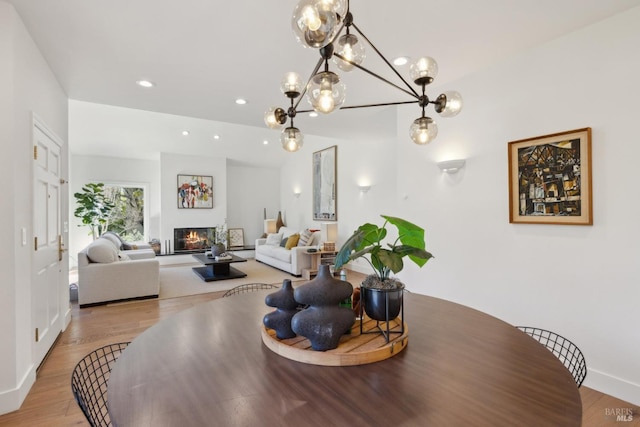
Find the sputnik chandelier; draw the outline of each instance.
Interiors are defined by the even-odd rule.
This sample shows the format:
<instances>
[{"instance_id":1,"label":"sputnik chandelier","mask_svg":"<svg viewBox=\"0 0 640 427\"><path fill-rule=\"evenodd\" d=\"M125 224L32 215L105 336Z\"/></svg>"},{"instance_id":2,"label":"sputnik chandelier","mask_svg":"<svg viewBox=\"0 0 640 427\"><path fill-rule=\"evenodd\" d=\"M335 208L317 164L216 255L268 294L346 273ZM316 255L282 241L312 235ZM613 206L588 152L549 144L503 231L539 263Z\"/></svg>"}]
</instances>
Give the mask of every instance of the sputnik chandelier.
<instances>
[{"instance_id":1,"label":"sputnik chandelier","mask_svg":"<svg viewBox=\"0 0 640 427\"><path fill-rule=\"evenodd\" d=\"M418 58L410 67L410 79L422 89L421 94L413 88L360 30L355 24L349 8L349 0L301 0L294 9L292 20L292 27L298 41L305 47L318 49L321 57L304 87L300 75L294 72L287 73L281 81L281 90L290 101L290 108L271 107L265 114L265 122L267 126L274 129L283 127L289 117L290 125L282 130L281 142L284 149L291 152L299 150L303 144L303 134L294 125L294 119L297 113L306 113L312 110L299 110L298 107L305 94L314 111L319 113L328 114L338 109L348 109L416 103L422 108L422 114L410 125L410 136L415 143L421 145L427 144L437 136L438 129L434 120L425 115L425 108L430 104L434 104L435 111L445 118L457 115L462 107L462 99L459 93L454 91L445 92L432 101L426 95L425 88L436 77L438 69L436 61L429 57ZM346 89L338 74L329 70L329 59L342 71L349 72L356 68L398 89L414 99L408 101L388 102L362 105L344 106ZM362 66L366 54L363 39L391 69L408 89L395 84Z\"/></svg>"}]
</instances>

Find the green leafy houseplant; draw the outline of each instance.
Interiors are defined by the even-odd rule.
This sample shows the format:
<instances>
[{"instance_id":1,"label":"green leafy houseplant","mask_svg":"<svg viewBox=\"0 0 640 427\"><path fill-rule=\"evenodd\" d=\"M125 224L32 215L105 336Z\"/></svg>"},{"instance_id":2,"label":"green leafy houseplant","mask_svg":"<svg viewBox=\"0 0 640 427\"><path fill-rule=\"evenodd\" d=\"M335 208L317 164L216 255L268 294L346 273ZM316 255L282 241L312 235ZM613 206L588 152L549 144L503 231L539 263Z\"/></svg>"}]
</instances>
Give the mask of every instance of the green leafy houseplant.
<instances>
[{"instance_id":1,"label":"green leafy houseplant","mask_svg":"<svg viewBox=\"0 0 640 427\"><path fill-rule=\"evenodd\" d=\"M95 239L104 233L107 229L110 215L115 206L114 203L107 198L104 192L104 183L89 183L82 187L82 192L73 193L78 206L74 212L74 216L82 220L82 226L90 226L90 234Z\"/></svg>"},{"instance_id":2,"label":"green leafy houseplant","mask_svg":"<svg viewBox=\"0 0 640 427\"><path fill-rule=\"evenodd\" d=\"M374 274L370 275L363 283L362 287L385 289L396 289L403 286L398 280L390 277L391 273L395 274L401 271L404 266L403 258L407 257L421 268L433 255L425 250L426 245L424 235L424 229L406 220L391 216L381 215L385 222L381 227L368 223L362 224L344 244L336 256L335 266L337 270L350 261L360 258L366 259L374 270ZM382 244L388 234L386 226L390 224L398 229L398 236L392 243Z\"/></svg>"}]
</instances>

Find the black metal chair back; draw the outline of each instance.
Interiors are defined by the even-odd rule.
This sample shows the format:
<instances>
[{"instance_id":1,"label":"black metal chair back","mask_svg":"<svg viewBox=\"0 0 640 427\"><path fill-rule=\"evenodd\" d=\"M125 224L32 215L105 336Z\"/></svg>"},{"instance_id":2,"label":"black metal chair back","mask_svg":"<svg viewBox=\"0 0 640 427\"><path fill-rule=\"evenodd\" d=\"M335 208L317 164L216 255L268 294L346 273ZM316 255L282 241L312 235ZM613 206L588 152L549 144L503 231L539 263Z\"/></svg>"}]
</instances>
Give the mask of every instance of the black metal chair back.
<instances>
[{"instance_id":1,"label":"black metal chair back","mask_svg":"<svg viewBox=\"0 0 640 427\"><path fill-rule=\"evenodd\" d=\"M250 284L245 284L237 286L227 291L222 297L227 297L238 294L245 293L253 292L264 289L276 289L280 287L272 284L256 283L252 283Z\"/></svg>"},{"instance_id":2,"label":"black metal chair back","mask_svg":"<svg viewBox=\"0 0 640 427\"><path fill-rule=\"evenodd\" d=\"M107 382L114 364L120 355L130 343L126 342L124 343L110 344L95 350L87 355L79 361L72 373L71 386L74 397L91 426L96 427L106 427L111 426L111 422L107 409Z\"/></svg>"},{"instance_id":3,"label":"black metal chair back","mask_svg":"<svg viewBox=\"0 0 640 427\"><path fill-rule=\"evenodd\" d=\"M587 373L586 361L580 349L569 340L551 331L533 327L517 326L517 328L528 334L542 344L556 356L571 373L578 387L580 387L586 377Z\"/></svg>"}]
</instances>

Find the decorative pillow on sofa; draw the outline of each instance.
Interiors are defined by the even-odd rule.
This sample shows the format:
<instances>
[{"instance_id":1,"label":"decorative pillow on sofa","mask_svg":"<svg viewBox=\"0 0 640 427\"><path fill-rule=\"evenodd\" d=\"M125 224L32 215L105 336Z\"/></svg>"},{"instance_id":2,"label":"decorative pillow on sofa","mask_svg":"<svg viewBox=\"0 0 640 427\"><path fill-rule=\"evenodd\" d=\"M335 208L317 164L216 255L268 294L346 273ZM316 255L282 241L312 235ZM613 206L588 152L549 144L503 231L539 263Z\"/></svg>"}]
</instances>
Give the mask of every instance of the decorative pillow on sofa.
<instances>
[{"instance_id":1,"label":"decorative pillow on sofa","mask_svg":"<svg viewBox=\"0 0 640 427\"><path fill-rule=\"evenodd\" d=\"M86 248L87 256L91 262L98 263L110 263L114 262L118 260L118 250L114 246L110 240L104 239L99 238L93 242Z\"/></svg>"},{"instance_id":2,"label":"decorative pillow on sofa","mask_svg":"<svg viewBox=\"0 0 640 427\"><path fill-rule=\"evenodd\" d=\"M288 239L288 237L284 237L286 238L283 238L280 244L281 247L285 247L287 243Z\"/></svg>"},{"instance_id":3,"label":"decorative pillow on sofa","mask_svg":"<svg viewBox=\"0 0 640 427\"><path fill-rule=\"evenodd\" d=\"M298 242L297 243L298 246L308 246L311 240L313 234L308 228L300 233Z\"/></svg>"},{"instance_id":4,"label":"decorative pillow on sofa","mask_svg":"<svg viewBox=\"0 0 640 427\"><path fill-rule=\"evenodd\" d=\"M276 246L279 246L281 242L282 236L281 234L273 234L271 233L267 235L265 244L269 245Z\"/></svg>"},{"instance_id":5,"label":"decorative pillow on sofa","mask_svg":"<svg viewBox=\"0 0 640 427\"><path fill-rule=\"evenodd\" d=\"M131 244L123 241L122 245L122 249L125 250L136 250L138 249L138 245L134 244Z\"/></svg>"},{"instance_id":6,"label":"decorative pillow on sofa","mask_svg":"<svg viewBox=\"0 0 640 427\"><path fill-rule=\"evenodd\" d=\"M114 233L110 232L106 232L106 233L99 237L105 239L112 243L118 250L122 249L122 243L119 237L119 236Z\"/></svg>"},{"instance_id":7,"label":"decorative pillow on sofa","mask_svg":"<svg viewBox=\"0 0 640 427\"><path fill-rule=\"evenodd\" d=\"M296 233L289 236L285 245L285 249L290 250L298 244L299 239L300 235Z\"/></svg>"}]
</instances>

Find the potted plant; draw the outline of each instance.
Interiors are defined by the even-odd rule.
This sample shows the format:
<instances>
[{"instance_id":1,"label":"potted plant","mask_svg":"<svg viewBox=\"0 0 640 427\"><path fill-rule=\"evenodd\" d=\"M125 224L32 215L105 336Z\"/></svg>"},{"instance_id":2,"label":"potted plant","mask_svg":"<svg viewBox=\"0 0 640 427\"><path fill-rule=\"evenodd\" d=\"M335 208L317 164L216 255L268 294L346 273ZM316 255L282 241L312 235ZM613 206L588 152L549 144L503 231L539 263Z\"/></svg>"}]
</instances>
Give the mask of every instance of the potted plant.
<instances>
[{"instance_id":1,"label":"potted plant","mask_svg":"<svg viewBox=\"0 0 640 427\"><path fill-rule=\"evenodd\" d=\"M78 206L74 212L74 216L82 220L82 226L90 226L90 234L94 240L101 235L107 230L109 219L112 211L115 207L114 203L105 195L103 183L89 183L82 187L82 192L76 192L74 195Z\"/></svg>"},{"instance_id":2,"label":"potted plant","mask_svg":"<svg viewBox=\"0 0 640 427\"><path fill-rule=\"evenodd\" d=\"M421 268L433 255L425 250L424 229L406 220L381 214L385 221L381 227L368 223L362 224L344 244L336 256L335 266L337 270L350 261L363 257L373 267L374 273L368 276L361 285L361 301L364 305L366 315L375 320L390 320L396 318L401 310L404 284L396 278L391 277L391 273L398 273L404 268L403 258L407 257ZM383 244L388 234L386 227L390 224L397 228L398 235L394 242ZM387 319L387 307L389 316Z\"/></svg>"}]
</instances>

